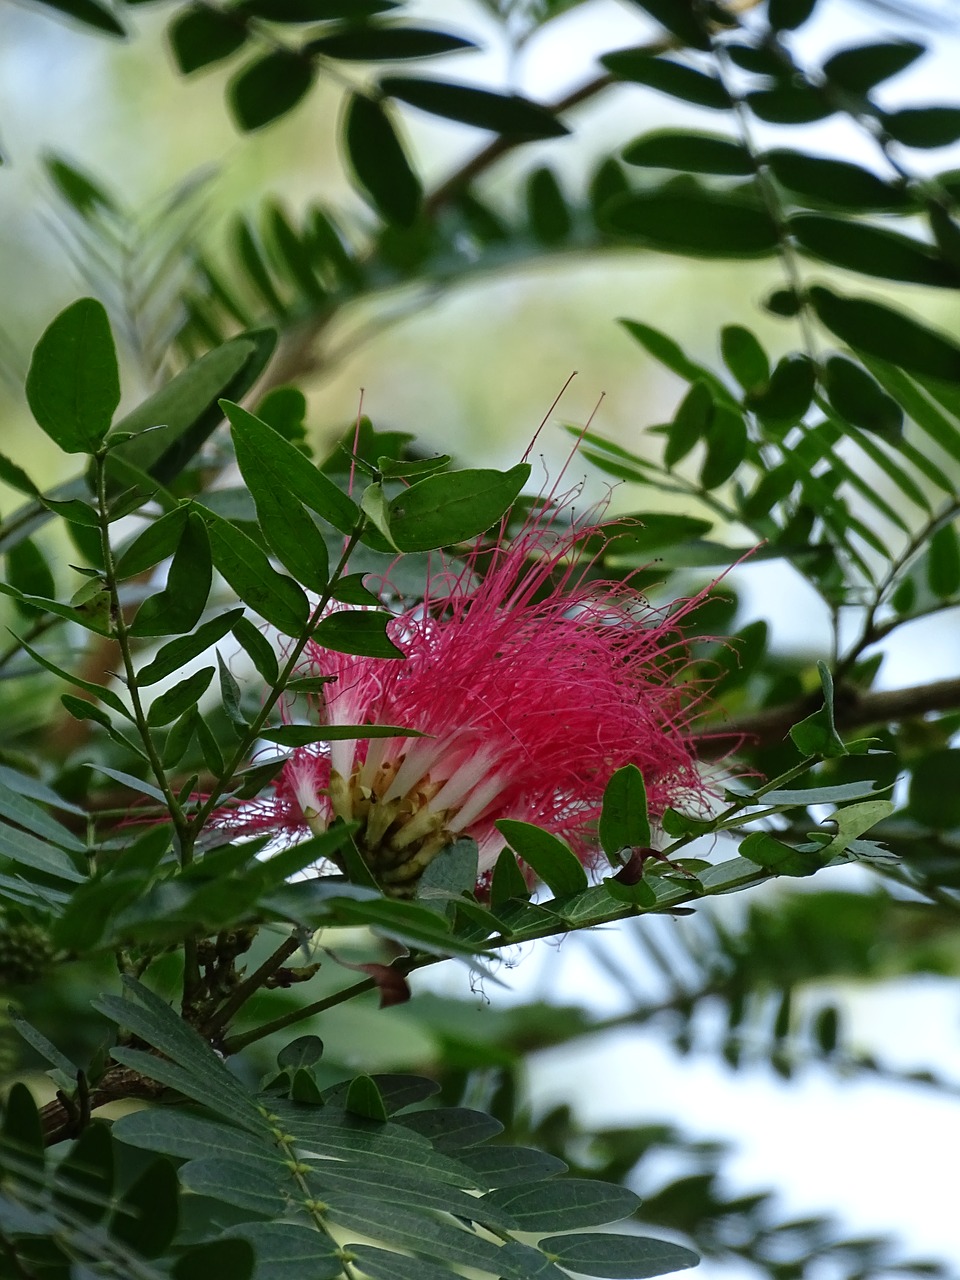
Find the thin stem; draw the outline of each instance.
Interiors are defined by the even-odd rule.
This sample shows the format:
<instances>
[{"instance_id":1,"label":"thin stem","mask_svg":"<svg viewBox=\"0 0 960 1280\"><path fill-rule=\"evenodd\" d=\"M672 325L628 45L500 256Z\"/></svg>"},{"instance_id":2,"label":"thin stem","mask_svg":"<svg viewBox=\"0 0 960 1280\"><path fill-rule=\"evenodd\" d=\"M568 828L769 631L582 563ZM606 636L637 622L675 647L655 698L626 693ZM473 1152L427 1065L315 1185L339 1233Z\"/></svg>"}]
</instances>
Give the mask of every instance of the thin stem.
<instances>
[{"instance_id":1,"label":"thin stem","mask_svg":"<svg viewBox=\"0 0 960 1280\"><path fill-rule=\"evenodd\" d=\"M367 978L313 1003L293 1010L248 1032L230 1037L223 1043L222 1050L226 1057L234 1054L251 1044L287 1027L309 1018L374 989L376 985L374 978ZM444 957L431 957L426 963L435 962Z\"/></svg>"},{"instance_id":2,"label":"thin stem","mask_svg":"<svg viewBox=\"0 0 960 1280\"><path fill-rule=\"evenodd\" d=\"M226 1026L243 1005L303 944L302 939L296 934L290 934L256 970L236 987L228 999L205 1024L204 1031L208 1037L213 1037Z\"/></svg>"},{"instance_id":3,"label":"thin stem","mask_svg":"<svg viewBox=\"0 0 960 1280\"><path fill-rule=\"evenodd\" d=\"M163 795L175 832L177 853L181 868L187 867L193 860L194 837L181 806L172 789L148 724L142 702L130 642L130 636L119 597L119 589L109 532L109 518L106 481L106 449L95 454L95 463L100 530L105 582L110 598L112 628L121 657L136 725L155 779ZM193 1007L201 986L201 979L196 939L189 935L184 942L184 966L182 1008L185 1012Z\"/></svg>"},{"instance_id":4,"label":"thin stem","mask_svg":"<svg viewBox=\"0 0 960 1280\"><path fill-rule=\"evenodd\" d=\"M109 532L109 518L106 481L106 450L101 450L94 456L96 479L100 536L104 567L104 582L110 597L111 622L113 634L120 652L135 723L155 780L164 797L178 840L181 865L186 866L192 859L192 842L184 813L170 785L143 709L131 647L130 636L119 597L119 590Z\"/></svg>"}]
</instances>

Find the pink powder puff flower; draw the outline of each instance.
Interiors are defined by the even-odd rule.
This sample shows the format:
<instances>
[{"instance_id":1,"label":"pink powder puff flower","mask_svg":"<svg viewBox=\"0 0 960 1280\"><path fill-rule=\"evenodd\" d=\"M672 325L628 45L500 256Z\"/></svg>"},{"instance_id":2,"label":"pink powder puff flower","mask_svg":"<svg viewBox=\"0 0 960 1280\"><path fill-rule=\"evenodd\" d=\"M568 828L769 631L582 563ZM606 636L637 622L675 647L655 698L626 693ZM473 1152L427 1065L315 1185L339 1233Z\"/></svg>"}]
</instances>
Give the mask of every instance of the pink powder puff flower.
<instances>
[{"instance_id":1,"label":"pink powder puff flower","mask_svg":"<svg viewBox=\"0 0 960 1280\"><path fill-rule=\"evenodd\" d=\"M505 842L494 824L499 818L531 822L563 838L587 865L597 857L595 833L605 786L618 767L634 763L645 777L651 815L657 819L667 806L704 797L705 788L685 735L696 699L679 683L689 659L676 623L695 601L667 611L653 608L630 583L589 579L596 557L584 549L584 541L607 537L601 524L556 526L563 507L544 503L514 539L476 545L458 573L448 566L431 578L423 604L400 613L388 623L388 635L406 656L402 661L354 656L310 645L302 673L329 678L315 704L321 724L398 724L429 736L337 741L293 751L275 785L274 797L260 805L255 827L295 833L324 831L335 818L357 823L356 845L385 892L400 896L412 893L424 868L445 847L462 835L477 841L481 878L490 872Z\"/></svg>"}]
</instances>

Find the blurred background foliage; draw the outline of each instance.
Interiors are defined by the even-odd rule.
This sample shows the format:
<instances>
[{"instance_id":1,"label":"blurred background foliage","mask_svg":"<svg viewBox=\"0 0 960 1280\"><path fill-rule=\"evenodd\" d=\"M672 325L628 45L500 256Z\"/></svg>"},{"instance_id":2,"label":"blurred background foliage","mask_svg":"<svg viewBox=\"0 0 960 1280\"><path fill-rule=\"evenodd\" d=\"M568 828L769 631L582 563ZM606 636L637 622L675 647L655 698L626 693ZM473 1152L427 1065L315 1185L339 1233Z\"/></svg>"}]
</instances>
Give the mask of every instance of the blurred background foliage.
<instances>
[{"instance_id":1,"label":"blurred background foliage","mask_svg":"<svg viewBox=\"0 0 960 1280\"><path fill-rule=\"evenodd\" d=\"M843 681L837 725L879 737L900 810L874 833L903 861L840 870L664 921L641 921L509 964L478 994L454 979L420 978L412 1002L384 1012L358 1000L323 1017L325 1085L352 1068L430 1071L447 1100L491 1109L511 1137L563 1157L574 1171L627 1180L646 1196L641 1220L695 1242L708 1280L757 1274L781 1280L953 1274L951 1256L925 1266L879 1235L887 1224L908 1230L910 1254L948 1251L954 1222L925 1231L917 1204L938 1202L946 1139L917 1118L907 1146L882 1148L894 1203L905 1175L919 1193L902 1222L894 1204L857 1200L855 1230L844 1227L842 1202L812 1213L823 1173L784 1149L762 1188L730 1173L727 1147L712 1137L749 1129L750 1089L786 1110L810 1075L835 1082L821 1157L841 1160L830 1133L853 1090L876 1083L877 1128L905 1091L934 1097L943 1134L959 1134L956 975L960 971L957 632L958 363L947 393L943 361L960 358L923 335L957 332L960 260L955 83L960 36L951 4L834 0L731 4L719 51L686 46L682 4L465 2L404 4L397 16L480 45L432 57L424 73L562 105L571 134L529 141L529 118L498 136L404 106L402 85L388 110L417 179L375 122L350 120L349 89L409 69L332 55L300 103L250 89L251 46L188 24L206 6L100 5L133 34L126 42L57 18L54 9L90 17L84 5L0 5L0 142L3 146L0 345L5 451L46 488L66 478L63 456L33 430L20 392L33 344L51 315L80 292L102 298L121 346L125 407L131 408L191 358L251 325L278 324L282 342L266 386L299 385L307 395L304 444L324 458L362 403L380 430L399 430L473 465L510 465L575 369L578 373L537 444L552 477L570 449L562 424L584 424L604 396L573 473L586 473L584 503L610 494L611 510L686 517L691 523L625 550L627 562L655 560L671 594L701 585L734 557L714 550L769 545L729 579L702 634L739 636L732 651L704 642L699 655L720 678L715 732L743 732L742 766L772 776L793 758L784 732L818 690L815 661L824 657ZM103 1035L88 1006L110 971L92 965L30 995L31 1019L72 1058L89 1058ZM676 131L737 141L744 127L755 148L833 157L866 170L798 172L787 157L765 166L792 241L768 232L762 200L737 204L736 183L754 172L749 158L680 142ZM45 730L51 761L69 770L76 743L49 689L11 682L1 688L7 764ZM812 413L827 426L809 466L844 495L835 526L805 520L796 464L784 487L761 488L787 431ZM703 1106L718 1126L692 1133L680 1083L626 1076L621 1055L652 1037L664 1046L659 1066L682 1082L691 1056L715 1064ZM710 61L754 103L708 107L716 82L658 92L650 66L662 53L708 77ZM885 330L882 313L840 314L829 292L801 301L793 291L815 282L824 291L877 298L922 321L922 331ZM738 455L711 444L696 388L706 385L713 403L749 414ZM825 62L839 49L882 39L899 45L867 110L875 67ZM818 363L817 391L784 365L785 409L770 402L771 368L804 348ZM839 786L865 776L860 756L829 761L818 781ZM265 1021L293 1007L296 991L261 994L249 1011ZM592 1120L588 1094L631 1099L620 1121ZM909 1053L929 1010L941 1021L930 1062ZM945 687L925 702L856 703L936 681ZM9 1027L2 1038L10 1076L33 1065ZM48 532L40 540L59 580L68 546ZM250 1078L269 1069L277 1042L253 1053ZM698 469L676 482L685 433ZM824 815L798 803L792 835ZM947 97L940 115L911 117L908 110ZM706 213L691 229L679 214L701 201ZM930 49L913 67L906 40ZM469 183L471 158L495 148ZM718 189L736 216L723 226ZM765 1187L782 1183L788 1210ZM900 1041L884 1021L904 1017ZM19 500L4 486L3 514ZM359 933L353 961L369 958Z\"/></svg>"}]
</instances>

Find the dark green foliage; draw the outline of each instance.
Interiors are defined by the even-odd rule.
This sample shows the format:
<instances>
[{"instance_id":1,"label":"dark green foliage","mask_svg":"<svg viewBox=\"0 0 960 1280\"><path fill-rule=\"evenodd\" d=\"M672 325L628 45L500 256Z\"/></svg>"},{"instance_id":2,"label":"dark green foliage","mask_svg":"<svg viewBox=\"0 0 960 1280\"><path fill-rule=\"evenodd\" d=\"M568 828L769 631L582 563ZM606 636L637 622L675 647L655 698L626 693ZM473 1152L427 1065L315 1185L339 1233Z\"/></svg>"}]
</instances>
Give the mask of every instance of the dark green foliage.
<instances>
[{"instance_id":1,"label":"dark green foliage","mask_svg":"<svg viewBox=\"0 0 960 1280\"><path fill-rule=\"evenodd\" d=\"M607 54L601 60L604 66L619 79L645 85L687 102L717 110L729 110L732 104L729 95L718 77L670 59L652 56L646 48L620 50Z\"/></svg>"},{"instance_id":2,"label":"dark green foliage","mask_svg":"<svg viewBox=\"0 0 960 1280\"><path fill-rule=\"evenodd\" d=\"M776 230L764 208L745 201L735 201L705 192L682 192L669 190L624 195L605 206L602 219L606 229L615 234L665 252L704 257L743 257L766 256L773 252L777 243Z\"/></svg>"},{"instance_id":3,"label":"dark green foliage","mask_svg":"<svg viewBox=\"0 0 960 1280\"><path fill-rule=\"evenodd\" d=\"M247 37L245 24L229 12L212 8L204 4L190 5L172 22L168 33L172 51L182 74L189 74L229 57L245 44Z\"/></svg>"},{"instance_id":4,"label":"dark green foliage","mask_svg":"<svg viewBox=\"0 0 960 1280\"><path fill-rule=\"evenodd\" d=\"M375 206L387 220L403 226L410 226L416 218L422 194L421 183L412 169L391 121L380 103L362 94L353 94L349 100L346 111L345 140L353 171L359 184L370 196Z\"/></svg>"},{"instance_id":5,"label":"dark green foliage","mask_svg":"<svg viewBox=\"0 0 960 1280\"><path fill-rule=\"evenodd\" d=\"M696 173L747 176L753 172L753 163L747 150L739 142L725 137L674 130L663 130L641 136L628 145L623 152L623 159L630 164L645 167L659 167Z\"/></svg>"},{"instance_id":6,"label":"dark green foliage","mask_svg":"<svg viewBox=\"0 0 960 1280\"><path fill-rule=\"evenodd\" d=\"M66 453L92 452L99 448L110 426L113 414L120 400L120 390L116 356L105 310L97 300L81 299L61 313L45 332L35 349L26 386L30 407L39 425Z\"/></svg>"},{"instance_id":7,"label":"dark green foliage","mask_svg":"<svg viewBox=\"0 0 960 1280\"><path fill-rule=\"evenodd\" d=\"M555 109L511 90L382 65L474 49L478 38L406 23L408 5L382 0L237 0L159 8L181 74L226 64L227 98L240 131L261 129L303 104L321 78L344 88L336 142L367 208L362 217L270 197L236 212L229 235L204 238L185 187L140 228L110 188L57 154L44 161L80 269L119 263L146 308L166 281L178 336L138 362L127 307L108 286L65 309L39 340L26 388L36 422L63 451L91 455L73 478L43 493L34 460L0 458L0 479L26 501L0 524L14 637L0 659L0 969L27 1015L0 1019L0 1057L14 1028L60 1092L41 1119L59 1146L44 1154L40 1113L20 1083L9 1091L1 1143L0 1255L36 1279L227 1280L451 1280L465 1268L510 1280L578 1274L639 1278L695 1265L692 1251L790 1280L830 1267L843 1280L946 1271L903 1260L885 1240L845 1240L826 1218L784 1223L767 1193L730 1198L714 1149L655 1125L584 1134L562 1108L545 1114L519 1097L524 1054L602 1032L606 1021L573 1007L496 1007L499 962L525 944L586 929L623 995L617 1026L655 1027L678 1052L712 1052L732 1071L762 1067L786 1082L808 1067L947 1088L934 1077L894 1071L851 1044L845 1008L822 981L956 973L958 701L955 680L903 689L873 688L891 632L960 605L960 351L945 319L836 281L823 268L945 292L960 281L957 174L913 173L908 151L956 141L958 107L906 103L887 112L869 96L925 52L912 37L841 49L812 67L797 33L815 12L813 0L770 0L755 7L639 0L632 8L663 29L648 43L606 53ZM732 575L676 622L690 642L661 654L657 673L679 682L673 715L700 755L726 759L682 805L648 814L644 772L630 764L610 777L585 867L564 840L529 822L501 818L502 848L482 848L460 829L395 898L363 839L371 776L316 778L318 797L337 794L335 821L313 808L311 768L404 737L409 756L435 739L361 710L344 718L310 658L316 644L401 673L411 609L464 565L478 577L529 515L531 467L468 469L416 445L400 421L379 433L364 419L316 466L324 400L288 383L329 368L361 325L488 275L600 249L643 265L643 251L765 265L766 327L733 304L715 343L694 359L660 328L642 290L625 331L668 375L666 420L615 442L590 429L578 455L622 486L607 534L584 539L586 580L626 580L658 621L737 560L777 560L777 576L804 578L833 625L834 654L782 652L775 628L740 614ZM426 185L410 110L493 134ZM555 145L615 83L619 155L600 140L583 179ZM456 956L492 991L483 1013L415 992L414 971ZM800 127L836 115L880 147L861 162L809 153ZM507 19L517 54L571 3L491 4L490 22ZM403 1017L429 1044L431 1079L378 1073L365 1054L404 1054ZM684 1167L641 1205L621 1183L657 1150ZM715 112L715 133L669 116L650 133L643 90ZM46 4L103 33L124 34L123 4ZM123 371L157 389L118 423L117 334ZM778 895L720 913L707 900L778 879ZM873 887L845 892L820 872L855 860ZM758 153L749 115L783 127L774 148ZM112 1129L86 1112L117 1099L125 1112ZM620 934L627 956L602 953L607 932L637 916ZM439 590L417 625L443 624ZM427 817L439 774L414 797ZM491 167L516 150L506 181ZM573 516L548 512L560 537ZM627 1219L615 1233L581 1230Z\"/></svg>"},{"instance_id":8,"label":"dark green foliage","mask_svg":"<svg viewBox=\"0 0 960 1280\"><path fill-rule=\"evenodd\" d=\"M230 105L238 126L245 131L252 131L265 126L291 110L308 92L314 81L315 69L310 59L299 53L283 50L267 54L248 64L231 81L229 93Z\"/></svg>"},{"instance_id":9,"label":"dark green foliage","mask_svg":"<svg viewBox=\"0 0 960 1280\"><path fill-rule=\"evenodd\" d=\"M540 105L519 95L495 93L465 85L433 79L389 76L380 79L380 88L383 94L435 115L523 140L558 137L568 132L565 126Z\"/></svg>"}]
</instances>

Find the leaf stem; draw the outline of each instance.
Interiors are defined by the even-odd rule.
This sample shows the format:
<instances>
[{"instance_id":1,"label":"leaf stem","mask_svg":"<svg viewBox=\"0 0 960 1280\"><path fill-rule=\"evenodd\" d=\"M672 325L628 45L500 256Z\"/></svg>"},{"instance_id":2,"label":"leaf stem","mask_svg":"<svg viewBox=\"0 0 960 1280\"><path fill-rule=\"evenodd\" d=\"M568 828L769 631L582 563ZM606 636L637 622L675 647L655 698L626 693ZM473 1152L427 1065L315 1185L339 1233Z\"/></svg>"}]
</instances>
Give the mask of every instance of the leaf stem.
<instances>
[{"instance_id":1,"label":"leaf stem","mask_svg":"<svg viewBox=\"0 0 960 1280\"><path fill-rule=\"evenodd\" d=\"M177 838L179 858L182 866L187 866L192 859L193 840L182 808L171 787L147 721L140 694L130 641L130 635L119 598L119 589L109 532L109 519L106 474L107 450L100 450L94 456L101 549L104 563L104 582L110 598L111 628L121 655L127 687L136 726L157 785L164 797Z\"/></svg>"}]
</instances>

